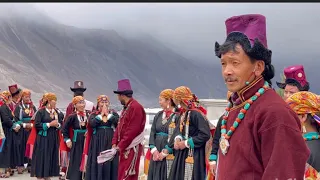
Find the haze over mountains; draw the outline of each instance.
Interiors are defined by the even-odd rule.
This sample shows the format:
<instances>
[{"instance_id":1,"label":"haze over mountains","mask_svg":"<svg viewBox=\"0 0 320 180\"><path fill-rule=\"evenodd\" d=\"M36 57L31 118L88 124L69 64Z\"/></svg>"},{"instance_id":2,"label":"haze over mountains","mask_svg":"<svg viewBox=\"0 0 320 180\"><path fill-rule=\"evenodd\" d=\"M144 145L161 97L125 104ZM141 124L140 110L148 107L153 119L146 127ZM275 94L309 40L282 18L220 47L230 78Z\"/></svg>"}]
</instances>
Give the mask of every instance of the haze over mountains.
<instances>
[{"instance_id":1,"label":"haze over mountains","mask_svg":"<svg viewBox=\"0 0 320 180\"><path fill-rule=\"evenodd\" d=\"M199 64L184 57L168 48L148 34L143 34L135 39L131 39L123 37L113 30L91 29L83 29L59 24L30 6L27 12L21 12L19 7L15 9L14 5L8 13L1 16L0 39L0 70L2 74L0 87L5 90L9 84L18 83L21 87L33 90L35 99L40 97L43 92L48 91L57 92L61 106L65 106L71 99L72 94L69 87L73 85L73 80L83 80L88 90L85 95L88 99L95 102L96 95L107 94L112 98L113 102L117 103L113 92L117 87L117 81L122 78L130 78L135 93L135 97L141 101L147 106L157 105L157 98L160 91L165 88L174 88L181 85L188 85L200 97L204 98L209 97L211 92L219 96L225 93L221 76L214 78L215 74L219 75L220 69L217 67ZM221 86L211 83L217 80ZM1 5L3 10L5 7ZM25 16L28 12L32 12Z\"/></svg>"},{"instance_id":2,"label":"haze over mountains","mask_svg":"<svg viewBox=\"0 0 320 180\"><path fill-rule=\"evenodd\" d=\"M136 97L146 106L157 106L157 98L160 91L165 88L174 88L181 85L187 85L201 98L224 98L226 94L226 88L221 76L219 61L213 54L213 44L217 39L221 44L225 37L224 20L230 16L246 13L261 13L267 16L268 28L268 40L269 46L273 51L273 63L276 68L276 75L273 82L280 79L280 75L284 67L293 64L303 64L313 92L320 93L320 87L317 73L320 66L318 59L319 53L317 49L320 39L314 36L320 29L314 22L318 22L320 16L318 12L319 5L311 5L307 6L287 4L283 5L248 5L241 7L234 5L219 4L219 8L215 12L212 3L201 9L199 4L188 5L180 4L172 7L166 6L166 13L161 13L160 5L155 8L155 4L144 8L149 12L143 14L143 10L136 8L135 13L140 12L139 18L134 18L129 8L125 9L129 14L123 18L127 21L120 21L116 12L105 10L106 6L110 6L113 4L101 5L87 5L80 9L75 8L67 13L60 12L47 15L37 8L29 4L0 4L0 70L2 75L0 81L0 89L6 89L9 84L18 83L21 87L32 89L34 93L33 99L37 99L46 91L52 91L58 93L59 105L63 107L71 100L72 94L69 87L73 85L73 80L83 80L87 89L85 96L94 103L98 94L108 94L112 99L112 103L118 104L112 91L117 88L117 81L122 78L130 78ZM90 18L90 14L80 13L89 10L91 6L95 7L96 14ZM63 21L73 18L79 22L83 22L82 26ZM111 18L115 22L103 27L99 22L108 22ZM109 13L109 17L102 13L98 17L99 11ZM188 8L183 10L177 10L178 6ZM100 10L96 6L101 6ZM229 11L220 11L224 9ZM56 16L60 16L60 20Z\"/></svg>"}]
</instances>

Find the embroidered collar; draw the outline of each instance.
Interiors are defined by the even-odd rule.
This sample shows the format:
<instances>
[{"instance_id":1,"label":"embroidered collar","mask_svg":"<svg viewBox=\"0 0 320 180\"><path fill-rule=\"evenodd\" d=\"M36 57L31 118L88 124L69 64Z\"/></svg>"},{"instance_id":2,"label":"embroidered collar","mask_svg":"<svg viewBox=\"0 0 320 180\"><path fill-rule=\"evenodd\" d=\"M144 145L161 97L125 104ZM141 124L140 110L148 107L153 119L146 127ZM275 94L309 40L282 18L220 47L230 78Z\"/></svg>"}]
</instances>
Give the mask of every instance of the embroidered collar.
<instances>
[{"instance_id":1,"label":"embroidered collar","mask_svg":"<svg viewBox=\"0 0 320 180\"><path fill-rule=\"evenodd\" d=\"M232 94L229 100L233 105L233 106L237 106L241 104L247 100L251 97L263 86L265 81L264 80L262 76L260 76L248 85L244 87L244 88L237 92Z\"/></svg>"}]
</instances>

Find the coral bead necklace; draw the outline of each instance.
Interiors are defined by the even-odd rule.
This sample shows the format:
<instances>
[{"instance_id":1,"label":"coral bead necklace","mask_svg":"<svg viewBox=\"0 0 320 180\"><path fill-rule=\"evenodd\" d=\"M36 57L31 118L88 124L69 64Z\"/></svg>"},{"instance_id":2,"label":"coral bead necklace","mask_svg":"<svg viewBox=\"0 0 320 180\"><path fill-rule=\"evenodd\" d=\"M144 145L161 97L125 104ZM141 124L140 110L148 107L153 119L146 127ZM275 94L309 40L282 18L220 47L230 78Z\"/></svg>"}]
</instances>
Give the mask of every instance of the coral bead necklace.
<instances>
[{"instance_id":1,"label":"coral bead necklace","mask_svg":"<svg viewBox=\"0 0 320 180\"><path fill-rule=\"evenodd\" d=\"M233 124L227 132L226 127L227 122L230 110L233 104L229 103L227 109L226 107L222 122L221 123L221 136L219 144L221 151L223 155L226 155L230 146L229 141L229 140L241 122L244 118L246 113L249 109L253 102L257 100L260 96L264 94L266 90L270 88L268 82L265 82L263 87L260 88L252 97L247 100L245 105L244 106L240 111L236 119Z\"/></svg>"}]
</instances>

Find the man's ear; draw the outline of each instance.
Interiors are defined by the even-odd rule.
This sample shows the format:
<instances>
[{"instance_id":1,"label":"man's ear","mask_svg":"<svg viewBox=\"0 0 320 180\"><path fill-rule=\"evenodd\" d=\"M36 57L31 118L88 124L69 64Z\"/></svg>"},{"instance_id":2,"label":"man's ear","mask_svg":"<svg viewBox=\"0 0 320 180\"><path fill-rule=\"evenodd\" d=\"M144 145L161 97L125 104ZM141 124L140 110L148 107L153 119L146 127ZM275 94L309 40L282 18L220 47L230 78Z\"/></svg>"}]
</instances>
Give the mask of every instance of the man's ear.
<instances>
[{"instance_id":1,"label":"man's ear","mask_svg":"<svg viewBox=\"0 0 320 180\"><path fill-rule=\"evenodd\" d=\"M259 61L256 61L256 63L254 71L255 76L258 76L262 75L263 71L264 73L265 67L265 62L261 60L257 60Z\"/></svg>"}]
</instances>

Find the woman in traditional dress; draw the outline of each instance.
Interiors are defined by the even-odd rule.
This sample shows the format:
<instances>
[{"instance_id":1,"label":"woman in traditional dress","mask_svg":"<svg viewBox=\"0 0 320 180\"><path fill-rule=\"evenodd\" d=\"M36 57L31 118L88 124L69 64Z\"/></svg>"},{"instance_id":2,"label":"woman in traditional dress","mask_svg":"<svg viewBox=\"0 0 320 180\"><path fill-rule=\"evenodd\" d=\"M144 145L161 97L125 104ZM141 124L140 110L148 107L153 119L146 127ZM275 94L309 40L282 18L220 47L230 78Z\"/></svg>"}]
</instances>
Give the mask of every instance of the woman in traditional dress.
<instances>
[{"instance_id":1,"label":"woman in traditional dress","mask_svg":"<svg viewBox=\"0 0 320 180\"><path fill-rule=\"evenodd\" d=\"M26 157L31 160L32 158L34 144L36 136L36 131L37 131L34 125L34 123L35 115L36 115L38 111L36 111L33 115L31 119L32 127L29 137L27 141L26 146L25 157ZM46 95L49 93L45 93L39 101L39 105L38 110L43 109L41 108L45 108L44 102L45 104L46 100Z\"/></svg>"},{"instance_id":2,"label":"woman in traditional dress","mask_svg":"<svg viewBox=\"0 0 320 180\"><path fill-rule=\"evenodd\" d=\"M11 169L10 168L13 164L13 151L14 133L20 132L19 131L21 127L19 124L14 121L13 113L9 107L12 101L12 97L9 91L5 91L1 93L1 94L3 101L1 104L0 109L0 114L2 126L4 133L6 137L5 143L4 143L2 148L2 152L0 152L0 167L1 171L0 174L1 178L7 178L11 175L13 174Z\"/></svg>"},{"instance_id":3,"label":"woman in traditional dress","mask_svg":"<svg viewBox=\"0 0 320 180\"><path fill-rule=\"evenodd\" d=\"M109 109L110 102L108 97L105 95L100 95L97 99L97 110L90 115L89 122L89 127L93 129L92 136L89 130L86 138L91 138L89 143L90 145L87 162L86 169L85 180L105 180L109 179L116 180L118 176L118 164L119 158L117 154L112 161L108 161L104 163L100 164L97 163L97 158L101 152L107 149L112 149L112 140L114 131L118 124L119 116L115 111Z\"/></svg>"},{"instance_id":4,"label":"woman in traditional dress","mask_svg":"<svg viewBox=\"0 0 320 180\"><path fill-rule=\"evenodd\" d=\"M17 105L14 111L15 120L16 120L18 124L22 127L20 131L17 133L15 133L14 140L15 138L14 149L13 147L14 164L17 166L18 174L22 174L24 169L24 164L28 162L28 172L30 172L31 165L28 158L25 155L27 141L31 130L33 126L31 122L31 118L36 111L36 109L31 100L31 94L30 90L26 89L23 89L21 95L21 100Z\"/></svg>"},{"instance_id":5,"label":"woman in traditional dress","mask_svg":"<svg viewBox=\"0 0 320 180\"><path fill-rule=\"evenodd\" d=\"M170 89L165 89L160 93L159 98L159 104L163 110L157 113L154 118L150 133L149 146L151 151L152 157L150 161L149 169L148 174L148 180L166 180L171 168L172 163L174 158L173 154L173 140L169 142L177 123L178 115L175 111L175 105L173 99L174 90Z\"/></svg>"},{"instance_id":6,"label":"woman in traditional dress","mask_svg":"<svg viewBox=\"0 0 320 180\"><path fill-rule=\"evenodd\" d=\"M64 123L62 130L63 139L67 147L67 148L71 149L70 152L70 158L69 165L66 178L72 180L79 180L83 179L83 174L80 170L81 159L83 151L85 138L86 128L88 118L88 114L85 113L85 101L83 97L81 96L75 96L72 101L72 102L75 107L76 112L73 113L69 115L67 119Z\"/></svg>"},{"instance_id":7,"label":"woman in traditional dress","mask_svg":"<svg viewBox=\"0 0 320 180\"><path fill-rule=\"evenodd\" d=\"M287 103L298 116L301 122L302 128L302 133L307 145L311 152L311 154L308 160L305 175L305 180L320 180L320 96L310 92L304 91L299 92L295 93L286 100Z\"/></svg>"},{"instance_id":8,"label":"woman in traditional dress","mask_svg":"<svg viewBox=\"0 0 320 180\"><path fill-rule=\"evenodd\" d=\"M59 176L59 136L58 131L61 127L62 120L63 118L59 112L56 108L56 104L57 98L54 93L48 93L46 96L45 108L40 109L37 113L35 119L35 127L37 131L37 135L35 140L34 149L31 166L31 177L36 177L39 179L44 179L46 180L51 178L49 177Z\"/></svg>"},{"instance_id":9,"label":"woman in traditional dress","mask_svg":"<svg viewBox=\"0 0 320 180\"><path fill-rule=\"evenodd\" d=\"M168 180L200 180L205 179L206 175L206 160L205 162L206 154L206 146L207 142L210 138L210 129L209 124L205 116L206 111L199 104L197 97L193 94L189 88L184 86L179 86L181 87L176 88L174 94L174 102L182 107L182 113L180 117L179 126L176 127L175 131L179 133L177 136L173 137L174 141L175 156L169 176Z\"/></svg>"}]
</instances>

